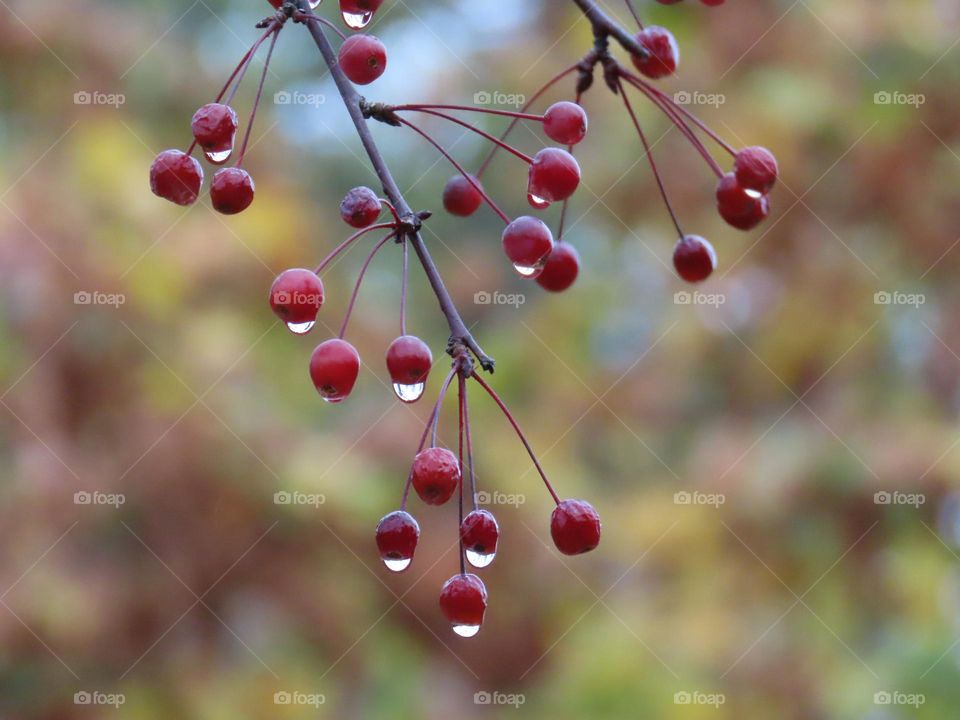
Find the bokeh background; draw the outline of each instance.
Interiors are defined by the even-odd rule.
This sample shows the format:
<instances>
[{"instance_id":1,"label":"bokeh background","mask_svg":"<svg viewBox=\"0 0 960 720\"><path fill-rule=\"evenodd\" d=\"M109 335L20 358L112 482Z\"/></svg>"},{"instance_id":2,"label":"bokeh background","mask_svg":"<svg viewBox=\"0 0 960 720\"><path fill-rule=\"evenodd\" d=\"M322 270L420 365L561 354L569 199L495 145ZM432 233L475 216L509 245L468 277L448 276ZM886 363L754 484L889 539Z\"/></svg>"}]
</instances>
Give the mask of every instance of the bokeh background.
<instances>
[{"instance_id":1,"label":"bokeh background","mask_svg":"<svg viewBox=\"0 0 960 720\"><path fill-rule=\"evenodd\" d=\"M324 276L329 300L311 337L290 336L268 311L266 291L279 270L314 264L347 234L336 208L347 188L376 181L303 28L283 31L247 161L258 187L255 205L239 218L216 216L206 198L183 210L150 195L146 170L158 150L187 144L192 111L211 100L270 8L261 0L77 0L66 5L2 0L0 14L0 716L6 718L687 718L945 718L960 702L960 503L957 499L960 325L956 322L960 183L960 9L951 0L731 0L723 8L638 2L643 19L671 27L682 47L681 73L663 88L703 98L693 109L733 143L773 147L783 166L770 221L749 235L727 228L714 213L711 173L650 106L637 100L684 225L712 240L721 258L716 276L692 296L670 271L671 227L622 105L599 84L586 97L592 133L578 151L586 179L570 208L567 237L583 254L583 275L572 291L553 297L514 276L501 254L497 219L485 210L465 222L445 215L438 199L450 169L409 132L378 125L375 134L413 207L436 209L425 236L466 319L499 365L494 382L524 426L561 493L593 501L604 519L604 543L588 557L562 558L548 540L549 499L510 428L487 399L472 392L477 471L503 529L500 556L483 575L491 595L487 622L473 641L454 637L436 608L440 584L456 571L456 510L411 504L423 530L415 564L401 576L380 567L371 534L378 519L397 504L428 405L402 406L391 393L382 356L398 329L399 251L389 246L370 269L349 333L366 364L350 402L334 408L319 401L305 371L312 346L337 328L364 252L358 246ZM590 48L591 32L570 2L387 0L371 28L389 46L389 70L366 94L380 100L472 103L476 93L527 95ZM413 266L410 326L442 357L446 327L420 271ZM509 213L525 212L523 165L501 156L484 182ZM485 147L460 129L425 122L461 160L475 168ZM522 294L523 304L478 304L478 292ZM278 491L315 496L315 504L276 504ZM532 127L515 136L527 152L545 143ZM102 293L115 304L84 304L78 293ZM235 104L249 110L255 71ZM449 404L440 440L455 441ZM316 100L281 106L279 91ZM627 25L623 3L602 3ZM570 98L566 84L547 99Z\"/></svg>"}]
</instances>

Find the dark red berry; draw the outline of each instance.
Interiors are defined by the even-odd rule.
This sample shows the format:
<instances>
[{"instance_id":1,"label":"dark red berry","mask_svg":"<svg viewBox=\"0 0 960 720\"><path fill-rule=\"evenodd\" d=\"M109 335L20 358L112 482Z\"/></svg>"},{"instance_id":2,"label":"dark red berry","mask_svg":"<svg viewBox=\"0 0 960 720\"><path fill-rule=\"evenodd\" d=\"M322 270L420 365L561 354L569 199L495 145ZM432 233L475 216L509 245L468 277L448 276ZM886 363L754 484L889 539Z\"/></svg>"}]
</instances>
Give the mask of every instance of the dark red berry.
<instances>
[{"instance_id":1,"label":"dark red berry","mask_svg":"<svg viewBox=\"0 0 960 720\"><path fill-rule=\"evenodd\" d=\"M253 201L255 190L253 181L250 175L242 168L233 167L219 170L213 177L210 194L213 207L220 213L230 215L237 214L248 208Z\"/></svg>"},{"instance_id":2,"label":"dark red berry","mask_svg":"<svg viewBox=\"0 0 960 720\"><path fill-rule=\"evenodd\" d=\"M537 283L546 290L553 292L563 292L573 285L579 273L580 262L578 253L574 247L568 243L561 241L556 243L545 264L543 270L536 279Z\"/></svg>"},{"instance_id":3,"label":"dark red berry","mask_svg":"<svg viewBox=\"0 0 960 720\"><path fill-rule=\"evenodd\" d=\"M735 175L731 172L723 176L719 181L716 193L718 210L721 216L727 223L736 228L744 231L752 229L762 222L769 214L769 197L755 190L748 190L740 185Z\"/></svg>"},{"instance_id":4,"label":"dark red berry","mask_svg":"<svg viewBox=\"0 0 960 720\"><path fill-rule=\"evenodd\" d=\"M581 176L579 164L571 154L560 148L546 148L535 154L529 172L528 191L532 205L537 207L544 203L556 202L569 198L577 189Z\"/></svg>"},{"instance_id":5,"label":"dark red berry","mask_svg":"<svg viewBox=\"0 0 960 720\"><path fill-rule=\"evenodd\" d=\"M599 516L595 509L588 503L582 500L565 500L554 509L551 519L551 534L556 546L564 555L575 555L589 552L599 545L601 533L601 525Z\"/></svg>"},{"instance_id":6,"label":"dark red berry","mask_svg":"<svg viewBox=\"0 0 960 720\"><path fill-rule=\"evenodd\" d=\"M419 537L420 531L417 521L407 512L398 510L387 515L381 519L376 529L376 540L380 556L387 568L395 572L400 572L409 567L415 552Z\"/></svg>"},{"instance_id":7,"label":"dark red berry","mask_svg":"<svg viewBox=\"0 0 960 720\"><path fill-rule=\"evenodd\" d=\"M345 22L350 28L360 28L368 24L373 15L379 8L384 0L340 0L340 9Z\"/></svg>"},{"instance_id":8,"label":"dark red berry","mask_svg":"<svg viewBox=\"0 0 960 720\"><path fill-rule=\"evenodd\" d=\"M580 105L566 101L561 101L549 107L544 114L544 130L546 135L556 142L566 145L575 145L582 141L587 133L588 125L587 114Z\"/></svg>"},{"instance_id":9,"label":"dark red berry","mask_svg":"<svg viewBox=\"0 0 960 720\"><path fill-rule=\"evenodd\" d=\"M768 150L757 145L740 150L735 157L734 171L738 182L745 189L766 193L772 189L778 177L778 166L775 156Z\"/></svg>"},{"instance_id":10,"label":"dark red berry","mask_svg":"<svg viewBox=\"0 0 960 720\"><path fill-rule=\"evenodd\" d=\"M193 204L197 200L203 179L203 170L197 160L179 150L171 149L159 154L151 165L150 172L150 183L152 192L157 196L179 205L186 206Z\"/></svg>"},{"instance_id":11,"label":"dark red berry","mask_svg":"<svg viewBox=\"0 0 960 720\"><path fill-rule=\"evenodd\" d=\"M679 276L687 282L694 283L705 281L713 272L717 264L717 258L714 248L706 239L695 235L688 235L679 240L674 250L673 259L674 266Z\"/></svg>"},{"instance_id":12,"label":"dark red berry","mask_svg":"<svg viewBox=\"0 0 960 720\"><path fill-rule=\"evenodd\" d=\"M518 273L524 277L531 278L540 274L549 255L555 247L551 231L540 219L529 216L521 216L510 223L503 232L502 241L504 251L513 264Z\"/></svg>"},{"instance_id":13,"label":"dark red berry","mask_svg":"<svg viewBox=\"0 0 960 720\"><path fill-rule=\"evenodd\" d=\"M352 82L361 85L371 84L385 72L387 62L386 49L382 42L374 36L365 34L358 34L349 37L342 45L339 52L339 63L343 71Z\"/></svg>"},{"instance_id":14,"label":"dark red berry","mask_svg":"<svg viewBox=\"0 0 960 720\"><path fill-rule=\"evenodd\" d=\"M496 553L500 534L498 524L491 512L482 509L473 511L464 517L460 529L461 539L468 561L476 567L485 567L493 561Z\"/></svg>"},{"instance_id":15,"label":"dark red berry","mask_svg":"<svg viewBox=\"0 0 960 720\"><path fill-rule=\"evenodd\" d=\"M460 574L449 579L442 588L439 601L440 607L444 615L452 625L455 632L462 637L471 637L477 634L484 619L488 600L486 588L480 578L472 574Z\"/></svg>"},{"instance_id":16,"label":"dark red berry","mask_svg":"<svg viewBox=\"0 0 960 720\"><path fill-rule=\"evenodd\" d=\"M679 48L673 35L666 28L651 25L642 30L636 37L637 42L648 51L648 55L644 57L637 55L632 56L633 63L642 74L653 79L658 79L672 74L676 71L679 61Z\"/></svg>"},{"instance_id":17,"label":"dark red berry","mask_svg":"<svg viewBox=\"0 0 960 720\"><path fill-rule=\"evenodd\" d=\"M286 270L275 279L270 291L270 305L275 315L287 324L288 328L296 334L305 334L313 327L318 313L324 302L324 287L319 277L311 270L298 268Z\"/></svg>"},{"instance_id":18,"label":"dark red berry","mask_svg":"<svg viewBox=\"0 0 960 720\"><path fill-rule=\"evenodd\" d=\"M379 216L382 208L380 199L374 191L367 187L360 186L350 190L342 200L340 206L340 213L342 218L348 225L360 229L365 228L373 224Z\"/></svg>"},{"instance_id":19,"label":"dark red berry","mask_svg":"<svg viewBox=\"0 0 960 720\"><path fill-rule=\"evenodd\" d=\"M225 161L229 156L229 152L232 148L238 125L238 118L236 113L230 106L219 103L210 103L199 108L193 116L191 124L193 135L200 147L208 153L208 158L212 161Z\"/></svg>"},{"instance_id":20,"label":"dark red berry","mask_svg":"<svg viewBox=\"0 0 960 720\"><path fill-rule=\"evenodd\" d=\"M452 452L444 448L434 447L422 451L415 457L412 469L412 484L418 495L428 505L441 505L447 502L452 496L460 481L460 472L458 460Z\"/></svg>"},{"instance_id":21,"label":"dark red berry","mask_svg":"<svg viewBox=\"0 0 960 720\"><path fill-rule=\"evenodd\" d=\"M338 404L350 394L358 377L360 366L360 356L351 344L341 339L336 338L325 341L315 348L310 361L310 373L314 386L325 401Z\"/></svg>"},{"instance_id":22,"label":"dark red berry","mask_svg":"<svg viewBox=\"0 0 960 720\"><path fill-rule=\"evenodd\" d=\"M451 214L463 217L467 217L473 214L483 202L483 197L475 185L482 187L475 177L472 184L465 176L458 175L450 178L445 187L443 194L443 203L446 210Z\"/></svg>"},{"instance_id":23,"label":"dark red berry","mask_svg":"<svg viewBox=\"0 0 960 720\"><path fill-rule=\"evenodd\" d=\"M413 402L420 398L433 361L432 354L429 348L424 341L414 336L405 335L399 337L392 342L387 351L386 358L387 367L396 392L402 401Z\"/></svg>"}]
</instances>

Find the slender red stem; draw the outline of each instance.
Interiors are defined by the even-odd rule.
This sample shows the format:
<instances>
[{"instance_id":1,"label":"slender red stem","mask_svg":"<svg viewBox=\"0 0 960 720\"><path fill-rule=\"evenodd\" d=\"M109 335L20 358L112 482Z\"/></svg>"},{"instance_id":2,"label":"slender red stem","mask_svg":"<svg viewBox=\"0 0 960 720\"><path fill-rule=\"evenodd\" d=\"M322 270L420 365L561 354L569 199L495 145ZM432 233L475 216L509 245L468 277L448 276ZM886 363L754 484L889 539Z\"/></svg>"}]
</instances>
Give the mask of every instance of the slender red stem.
<instances>
[{"instance_id":1,"label":"slender red stem","mask_svg":"<svg viewBox=\"0 0 960 720\"><path fill-rule=\"evenodd\" d=\"M464 458L465 398L466 397L465 380L463 374L458 372L459 428L458 458L459 470L458 493L459 519L457 531L459 542L460 569L461 574L465 574L464 546L460 529L463 523L463 492Z\"/></svg>"},{"instance_id":2,"label":"slender red stem","mask_svg":"<svg viewBox=\"0 0 960 720\"><path fill-rule=\"evenodd\" d=\"M442 410L442 402L451 383L452 379L452 373L444 385L442 387L437 399L437 410L434 416L433 423L431 441L431 447L436 447L440 417Z\"/></svg>"},{"instance_id":3,"label":"slender red stem","mask_svg":"<svg viewBox=\"0 0 960 720\"><path fill-rule=\"evenodd\" d=\"M336 24L325 18L320 16L300 12L294 15L295 20L304 22L315 21L320 23L331 29L339 36L341 40L346 40L346 36L344 32L342 32Z\"/></svg>"},{"instance_id":4,"label":"slender red stem","mask_svg":"<svg viewBox=\"0 0 960 720\"><path fill-rule=\"evenodd\" d=\"M405 237L402 242L402 275L400 305L400 316L401 336L406 336L406 312L408 288L409 268L409 247L407 239Z\"/></svg>"},{"instance_id":5,"label":"slender red stem","mask_svg":"<svg viewBox=\"0 0 960 720\"><path fill-rule=\"evenodd\" d=\"M625 0L625 3L631 15L637 24L641 31L644 27L644 26L634 5L632 0Z\"/></svg>"},{"instance_id":6,"label":"slender red stem","mask_svg":"<svg viewBox=\"0 0 960 720\"><path fill-rule=\"evenodd\" d=\"M491 397L501 410L516 432L518 436L528 453L543 481L548 491L558 506L560 502L559 497L548 479L540 463L516 420L497 393L478 375L474 373L470 376L477 381Z\"/></svg>"},{"instance_id":7,"label":"slender red stem","mask_svg":"<svg viewBox=\"0 0 960 720\"><path fill-rule=\"evenodd\" d=\"M539 122L543 122L545 116L541 115L526 113L521 111L514 111L495 109L453 104L406 104L402 105L392 106L393 111L403 111L408 110L415 111L438 110L455 110L510 117L519 120L529 120Z\"/></svg>"},{"instance_id":8,"label":"slender red stem","mask_svg":"<svg viewBox=\"0 0 960 720\"><path fill-rule=\"evenodd\" d=\"M362 229L356 232L346 239L326 256L317 267L314 271L315 274L319 275L333 259L348 247L355 241L367 233L380 229L395 228L395 223L380 223Z\"/></svg>"},{"instance_id":9,"label":"slender red stem","mask_svg":"<svg viewBox=\"0 0 960 720\"><path fill-rule=\"evenodd\" d=\"M241 148L237 160L236 166L241 168L252 132L258 108L260 104L265 83L270 63L282 25L278 25L273 32L267 56L264 65L250 117Z\"/></svg>"},{"instance_id":10,"label":"slender red stem","mask_svg":"<svg viewBox=\"0 0 960 720\"><path fill-rule=\"evenodd\" d=\"M469 414L468 391L464 386L463 410L464 424L464 431L466 442L466 449L467 465L470 481L470 487L472 499L472 509L476 510L477 506L477 490L472 449L472 441L470 419Z\"/></svg>"},{"instance_id":11,"label":"slender red stem","mask_svg":"<svg viewBox=\"0 0 960 720\"><path fill-rule=\"evenodd\" d=\"M338 337L341 339L345 336L346 330L356 302L360 288L366 272L370 264L377 253L385 244L396 236L396 231L393 231L375 245L366 259L361 269L352 294Z\"/></svg>"},{"instance_id":12,"label":"slender red stem","mask_svg":"<svg viewBox=\"0 0 960 720\"><path fill-rule=\"evenodd\" d=\"M466 128L479 135L509 152L529 165L533 162L532 158L518 150L512 146L489 133L466 122L454 116L428 109L413 109L416 111L442 118Z\"/></svg>"},{"instance_id":13,"label":"slender red stem","mask_svg":"<svg viewBox=\"0 0 960 720\"><path fill-rule=\"evenodd\" d=\"M434 139L427 133L412 123L404 119L400 118L400 122L409 127L419 134L438 150L470 183L481 195L486 202L505 223L509 225L510 219L494 202L475 179Z\"/></svg>"},{"instance_id":14,"label":"slender red stem","mask_svg":"<svg viewBox=\"0 0 960 720\"><path fill-rule=\"evenodd\" d=\"M558 240L562 240L569 206L570 198L565 198L562 204L558 227L557 238ZM582 92L578 91L575 98L575 104L581 105L582 96ZM572 155L574 154L574 145L568 145L567 151Z\"/></svg>"},{"instance_id":15,"label":"slender red stem","mask_svg":"<svg viewBox=\"0 0 960 720\"><path fill-rule=\"evenodd\" d=\"M436 402L433 407L426 423L418 445L417 455L423 450L428 436L438 414L440 406L457 370L453 367L447 376L442 386ZM404 488L400 505L400 510L405 510L413 477L412 468Z\"/></svg>"},{"instance_id":16,"label":"slender red stem","mask_svg":"<svg viewBox=\"0 0 960 720\"><path fill-rule=\"evenodd\" d=\"M395 206L391 203L389 199L384 198L380 198L380 202L387 207L393 216L397 224L401 224L401 219L397 211Z\"/></svg>"}]
</instances>

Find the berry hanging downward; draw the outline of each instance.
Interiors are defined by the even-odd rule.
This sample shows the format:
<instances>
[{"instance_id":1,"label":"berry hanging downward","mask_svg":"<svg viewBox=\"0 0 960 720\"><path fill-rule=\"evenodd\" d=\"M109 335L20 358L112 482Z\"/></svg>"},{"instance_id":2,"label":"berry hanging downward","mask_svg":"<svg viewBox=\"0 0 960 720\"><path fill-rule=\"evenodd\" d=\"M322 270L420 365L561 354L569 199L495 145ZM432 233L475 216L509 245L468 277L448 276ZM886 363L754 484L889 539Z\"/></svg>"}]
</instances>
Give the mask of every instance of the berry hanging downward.
<instances>
[{"instance_id":1,"label":"berry hanging downward","mask_svg":"<svg viewBox=\"0 0 960 720\"><path fill-rule=\"evenodd\" d=\"M270 306L275 315L283 321L291 332L300 335L308 333L313 327L318 313L324 302L324 289L321 279L311 270L298 268L284 271L275 280L270 291Z\"/></svg>"},{"instance_id":2,"label":"berry hanging downward","mask_svg":"<svg viewBox=\"0 0 960 720\"><path fill-rule=\"evenodd\" d=\"M381 558L388 569L394 572L401 572L409 567L413 558L419 538L420 530L417 521L407 512L398 510L387 515L380 520L376 530L376 540Z\"/></svg>"},{"instance_id":3,"label":"berry hanging downward","mask_svg":"<svg viewBox=\"0 0 960 720\"><path fill-rule=\"evenodd\" d=\"M699 236L693 235L688 235L680 239L675 247L673 257L674 267L681 278L690 283L704 282L713 272L717 264L717 258L715 250L707 240Z\"/></svg>"},{"instance_id":4,"label":"berry hanging downward","mask_svg":"<svg viewBox=\"0 0 960 720\"><path fill-rule=\"evenodd\" d=\"M421 500L428 505L443 505L451 498L461 479L459 464L456 456L450 451L444 448L434 447L422 451L415 457L412 469L412 480L413 486Z\"/></svg>"},{"instance_id":5,"label":"berry hanging downward","mask_svg":"<svg viewBox=\"0 0 960 720\"><path fill-rule=\"evenodd\" d=\"M528 189L530 204L538 208L550 203L564 200L573 195L580 183L581 171L576 159L568 152L560 148L546 148L535 154L529 172Z\"/></svg>"},{"instance_id":6,"label":"berry hanging downward","mask_svg":"<svg viewBox=\"0 0 960 720\"><path fill-rule=\"evenodd\" d=\"M451 624L455 633L463 637L473 637L478 633L484 619L488 600L486 589L481 579L473 574L460 574L449 579L442 588L439 602L442 612Z\"/></svg>"},{"instance_id":7,"label":"berry hanging downward","mask_svg":"<svg viewBox=\"0 0 960 720\"><path fill-rule=\"evenodd\" d=\"M451 214L467 218L477 211L483 202L483 196L477 188L480 183L472 176L474 183L460 174L449 179L443 191L443 206Z\"/></svg>"},{"instance_id":8,"label":"berry hanging downward","mask_svg":"<svg viewBox=\"0 0 960 720\"><path fill-rule=\"evenodd\" d=\"M194 137L198 144L205 152L208 160L215 164L225 163L232 152L238 125L237 113L230 106L219 103L210 103L198 109L192 118L191 127Z\"/></svg>"},{"instance_id":9,"label":"berry hanging downward","mask_svg":"<svg viewBox=\"0 0 960 720\"><path fill-rule=\"evenodd\" d=\"M255 188L252 178L244 169L237 167L220 169L214 176L211 186L210 196L214 209L223 214L231 215L240 213L249 207L254 198Z\"/></svg>"},{"instance_id":10,"label":"berry hanging downward","mask_svg":"<svg viewBox=\"0 0 960 720\"><path fill-rule=\"evenodd\" d=\"M601 525L599 516L595 509L588 503L582 500L564 500L554 509L551 519L551 534L557 548L566 555L574 555L586 553L594 549L599 545L601 533Z\"/></svg>"},{"instance_id":11,"label":"berry hanging downward","mask_svg":"<svg viewBox=\"0 0 960 720\"><path fill-rule=\"evenodd\" d=\"M339 63L345 75L354 83L360 85L367 85L378 79L385 72L387 61L386 48L380 40L373 35L360 34L349 37L343 44L339 52Z\"/></svg>"},{"instance_id":12,"label":"berry hanging downward","mask_svg":"<svg viewBox=\"0 0 960 720\"><path fill-rule=\"evenodd\" d=\"M359 374L360 364L359 354L351 344L339 338L335 338L326 341L315 348L310 361L310 375L315 387L323 399L330 403L338 403L344 400L351 392Z\"/></svg>"},{"instance_id":13,"label":"berry hanging downward","mask_svg":"<svg viewBox=\"0 0 960 720\"><path fill-rule=\"evenodd\" d=\"M495 559L500 533L498 524L492 513L484 509L470 511L461 522L460 535L466 558L474 567L481 568L488 566Z\"/></svg>"},{"instance_id":14,"label":"berry hanging downward","mask_svg":"<svg viewBox=\"0 0 960 720\"><path fill-rule=\"evenodd\" d=\"M386 353L386 364L397 395L404 402L411 403L419 400L423 393L425 384L433 362L432 354L428 346L420 339L414 336L405 335L393 340Z\"/></svg>"},{"instance_id":15,"label":"berry hanging downward","mask_svg":"<svg viewBox=\"0 0 960 720\"><path fill-rule=\"evenodd\" d=\"M648 51L648 55L644 57L637 55L632 56L633 63L642 74L652 79L658 79L674 74L679 63L679 47L674 37L670 31L663 27L651 25L642 30L636 37L637 42Z\"/></svg>"},{"instance_id":16,"label":"berry hanging downward","mask_svg":"<svg viewBox=\"0 0 960 720\"><path fill-rule=\"evenodd\" d=\"M152 192L157 196L179 205L186 206L193 204L197 200L203 179L203 169L198 161L180 150L170 149L159 154L151 165L150 172L150 183Z\"/></svg>"},{"instance_id":17,"label":"berry hanging downward","mask_svg":"<svg viewBox=\"0 0 960 720\"><path fill-rule=\"evenodd\" d=\"M553 236L547 225L537 218L530 216L521 216L510 223L505 229L502 235L502 243L505 253L521 276L528 278L535 278L541 273L548 258L554 248Z\"/></svg>"}]
</instances>

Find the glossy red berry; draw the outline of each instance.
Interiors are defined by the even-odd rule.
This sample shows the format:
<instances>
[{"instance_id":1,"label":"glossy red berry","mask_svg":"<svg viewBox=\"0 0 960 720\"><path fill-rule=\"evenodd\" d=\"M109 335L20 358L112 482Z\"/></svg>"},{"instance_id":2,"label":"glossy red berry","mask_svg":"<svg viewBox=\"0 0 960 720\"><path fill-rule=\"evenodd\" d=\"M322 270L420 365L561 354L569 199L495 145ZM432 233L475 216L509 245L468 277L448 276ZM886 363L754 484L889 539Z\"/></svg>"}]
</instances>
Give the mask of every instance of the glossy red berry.
<instances>
[{"instance_id":1,"label":"glossy red berry","mask_svg":"<svg viewBox=\"0 0 960 720\"><path fill-rule=\"evenodd\" d=\"M411 564L419 539L420 529L416 520L407 512L399 510L390 513L381 519L376 529L376 541L381 559L389 570L396 572L402 572Z\"/></svg>"},{"instance_id":2,"label":"glossy red berry","mask_svg":"<svg viewBox=\"0 0 960 720\"><path fill-rule=\"evenodd\" d=\"M529 172L528 191L532 206L539 207L546 203L561 201L570 197L577 189L581 176L579 164L571 154L560 148L546 148L535 154Z\"/></svg>"},{"instance_id":3,"label":"glossy red berry","mask_svg":"<svg viewBox=\"0 0 960 720\"><path fill-rule=\"evenodd\" d=\"M699 236L693 235L688 235L679 240L674 250L673 259L674 266L679 276L686 281L692 283L702 282L712 274L717 265L717 258L715 250L707 240Z\"/></svg>"},{"instance_id":4,"label":"glossy red berry","mask_svg":"<svg viewBox=\"0 0 960 720\"><path fill-rule=\"evenodd\" d=\"M225 162L232 150L238 125L238 118L236 113L230 106L219 103L210 103L199 108L194 115L191 122L192 132L198 144L207 154L207 158L212 162Z\"/></svg>"},{"instance_id":5,"label":"glossy red berry","mask_svg":"<svg viewBox=\"0 0 960 720\"><path fill-rule=\"evenodd\" d=\"M578 252L571 244L561 241L556 243L545 264L543 270L536 279L537 283L546 290L553 292L563 292L573 285L579 273L580 260Z\"/></svg>"},{"instance_id":6,"label":"glossy red berry","mask_svg":"<svg viewBox=\"0 0 960 720\"><path fill-rule=\"evenodd\" d=\"M339 50L339 63L343 71L350 80L359 85L371 84L385 72L387 60L386 49L382 42L374 36L365 34L357 34L346 39Z\"/></svg>"},{"instance_id":7,"label":"glossy red berry","mask_svg":"<svg viewBox=\"0 0 960 720\"><path fill-rule=\"evenodd\" d=\"M181 206L189 206L197 200L203 179L203 171L200 162L179 150L171 149L159 154L151 165L150 172L150 183L152 192L157 196Z\"/></svg>"},{"instance_id":8,"label":"glossy red berry","mask_svg":"<svg viewBox=\"0 0 960 720\"><path fill-rule=\"evenodd\" d=\"M753 229L763 221L769 214L769 200L768 196L757 191L747 189L741 186L734 173L727 173L719 181L716 193L718 211L723 219L732 226L744 231Z\"/></svg>"},{"instance_id":9,"label":"glossy red berry","mask_svg":"<svg viewBox=\"0 0 960 720\"><path fill-rule=\"evenodd\" d=\"M737 181L745 189L766 193L772 189L778 177L779 168L775 157L768 149L757 146L741 149L735 156L734 170Z\"/></svg>"},{"instance_id":10,"label":"glossy red berry","mask_svg":"<svg viewBox=\"0 0 960 720\"><path fill-rule=\"evenodd\" d=\"M386 353L386 363L395 391L400 399L405 402L414 402L422 396L425 384L433 362L432 353L424 341L414 336L405 335L393 340Z\"/></svg>"},{"instance_id":11,"label":"glossy red berry","mask_svg":"<svg viewBox=\"0 0 960 720\"><path fill-rule=\"evenodd\" d=\"M275 315L286 323L287 327L296 334L305 334L311 330L315 323L317 315L324 302L324 287L319 277L311 270L299 268L284 271L275 280L270 291L270 306Z\"/></svg>"},{"instance_id":12,"label":"glossy red berry","mask_svg":"<svg viewBox=\"0 0 960 720\"><path fill-rule=\"evenodd\" d=\"M460 574L449 579L442 588L439 602L441 610L457 634L463 637L471 637L477 634L484 620L488 599L486 588L480 578L472 574Z\"/></svg>"},{"instance_id":13,"label":"glossy red berry","mask_svg":"<svg viewBox=\"0 0 960 720\"><path fill-rule=\"evenodd\" d=\"M637 55L632 56L633 63L642 74L652 79L659 79L670 75L675 72L679 62L679 48L675 39L671 32L663 27L650 25L636 35L637 42L648 51L648 55L644 57Z\"/></svg>"},{"instance_id":14,"label":"glossy red berry","mask_svg":"<svg viewBox=\"0 0 960 720\"><path fill-rule=\"evenodd\" d=\"M599 545L601 533L601 525L599 516L595 509L588 503L582 500L564 500L554 509L551 519L551 534L556 546L564 555L575 555L589 552Z\"/></svg>"},{"instance_id":15,"label":"glossy red berry","mask_svg":"<svg viewBox=\"0 0 960 720\"><path fill-rule=\"evenodd\" d=\"M338 403L344 400L351 392L359 374L360 366L360 356L351 344L341 339L336 338L325 341L315 348L310 361L310 373L314 386L326 402Z\"/></svg>"},{"instance_id":16,"label":"glossy red berry","mask_svg":"<svg viewBox=\"0 0 960 720\"><path fill-rule=\"evenodd\" d=\"M251 176L242 168L233 167L221 169L214 175L211 185L210 197L214 209L223 214L231 215L240 213L250 206L254 199L255 189Z\"/></svg>"},{"instance_id":17,"label":"glossy red berry","mask_svg":"<svg viewBox=\"0 0 960 720\"><path fill-rule=\"evenodd\" d=\"M480 192L474 184L483 187L475 177L473 183L460 174L449 179L443 191L443 203L446 210L451 214L463 217L467 217L473 214L483 202L483 198Z\"/></svg>"},{"instance_id":18,"label":"glossy red berry","mask_svg":"<svg viewBox=\"0 0 960 720\"><path fill-rule=\"evenodd\" d=\"M373 224L379 216L382 208L380 199L374 191L367 187L360 186L350 190L342 200L340 206L340 213L343 220L352 227L360 229L365 228Z\"/></svg>"},{"instance_id":19,"label":"glossy red berry","mask_svg":"<svg viewBox=\"0 0 960 720\"><path fill-rule=\"evenodd\" d=\"M551 231L540 219L529 216L521 216L510 223L503 232L502 242L505 253L521 276L531 278L538 276L542 271L548 257L554 248L554 243Z\"/></svg>"},{"instance_id":20,"label":"glossy red berry","mask_svg":"<svg viewBox=\"0 0 960 720\"><path fill-rule=\"evenodd\" d=\"M549 107L544 114L544 131L547 136L556 142L566 145L575 145L582 141L587 133L588 125L588 118L586 113L580 105L566 101L561 101Z\"/></svg>"},{"instance_id":21,"label":"glossy red berry","mask_svg":"<svg viewBox=\"0 0 960 720\"><path fill-rule=\"evenodd\" d=\"M480 568L486 567L495 559L500 533L498 524L493 514L486 510L473 510L463 518L460 529L460 535L467 560L475 567Z\"/></svg>"},{"instance_id":22,"label":"glossy red berry","mask_svg":"<svg viewBox=\"0 0 960 720\"><path fill-rule=\"evenodd\" d=\"M412 469L412 484L421 500L429 505L441 505L447 502L452 496L457 487L461 477L458 460L452 452L444 448L434 447L422 451L415 457Z\"/></svg>"},{"instance_id":23,"label":"glossy red berry","mask_svg":"<svg viewBox=\"0 0 960 720\"><path fill-rule=\"evenodd\" d=\"M340 0L340 8L344 21L349 27L358 29L367 25L371 19L373 15L379 8L384 0Z\"/></svg>"}]
</instances>

